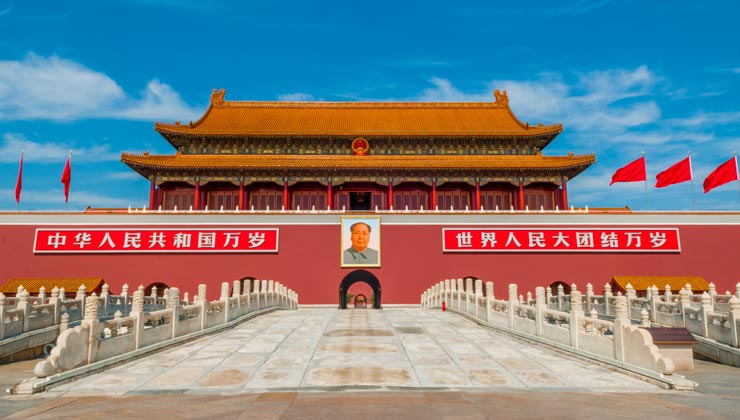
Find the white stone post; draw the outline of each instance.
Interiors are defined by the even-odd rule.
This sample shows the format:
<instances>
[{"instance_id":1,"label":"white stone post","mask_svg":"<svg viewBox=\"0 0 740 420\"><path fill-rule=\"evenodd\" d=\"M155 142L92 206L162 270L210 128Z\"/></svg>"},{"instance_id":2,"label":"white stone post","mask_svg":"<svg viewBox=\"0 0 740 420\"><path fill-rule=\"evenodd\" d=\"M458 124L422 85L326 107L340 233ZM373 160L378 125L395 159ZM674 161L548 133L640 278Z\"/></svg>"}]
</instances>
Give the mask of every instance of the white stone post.
<instances>
[{"instance_id":1,"label":"white stone post","mask_svg":"<svg viewBox=\"0 0 740 420\"><path fill-rule=\"evenodd\" d=\"M475 284L474 289L475 287L474 306L474 314L477 319L479 316L479 306L478 302L482 299L483 295L483 291L482 286L483 282L479 279L477 279L476 281L475 279Z\"/></svg>"},{"instance_id":2,"label":"white stone post","mask_svg":"<svg viewBox=\"0 0 740 420\"><path fill-rule=\"evenodd\" d=\"M4 294L0 292L0 340L4 339L5 335L4 329L5 311L6 296ZM55 324L56 322L56 315L55 317Z\"/></svg>"},{"instance_id":3,"label":"white stone post","mask_svg":"<svg viewBox=\"0 0 740 420\"><path fill-rule=\"evenodd\" d=\"M590 312L592 308L594 297L593 285L589 282L586 287L586 305L584 311L590 313Z\"/></svg>"},{"instance_id":4,"label":"white stone post","mask_svg":"<svg viewBox=\"0 0 740 420\"><path fill-rule=\"evenodd\" d=\"M641 312L641 326L644 327L650 327L651 325L649 314L647 310L643 308Z\"/></svg>"},{"instance_id":5,"label":"white stone post","mask_svg":"<svg viewBox=\"0 0 740 420\"><path fill-rule=\"evenodd\" d=\"M473 279L471 278L466 278L465 281L465 288L466 308L466 312L470 314L471 310L470 305L471 297L474 296L473 285Z\"/></svg>"},{"instance_id":6,"label":"white stone post","mask_svg":"<svg viewBox=\"0 0 740 420\"><path fill-rule=\"evenodd\" d=\"M558 284L557 289L558 305L557 310L559 311L563 311L564 295L564 288L562 284Z\"/></svg>"},{"instance_id":7,"label":"white stone post","mask_svg":"<svg viewBox=\"0 0 740 420\"><path fill-rule=\"evenodd\" d=\"M604 314L606 315L610 315L610 299L613 295L612 294L612 288L610 284L606 283L604 287Z\"/></svg>"},{"instance_id":8,"label":"white stone post","mask_svg":"<svg viewBox=\"0 0 740 420\"><path fill-rule=\"evenodd\" d=\"M490 282L486 282L486 300L485 298L486 306L486 321L490 323L492 322L491 315L491 309L494 297L494 287L493 282L488 281Z\"/></svg>"},{"instance_id":9,"label":"white stone post","mask_svg":"<svg viewBox=\"0 0 740 420\"><path fill-rule=\"evenodd\" d=\"M740 298L740 282L739 282L737 283L736 284L736 291L735 295L739 300Z\"/></svg>"},{"instance_id":10,"label":"white stone post","mask_svg":"<svg viewBox=\"0 0 740 420\"><path fill-rule=\"evenodd\" d=\"M545 313L546 308L547 310L546 292L544 287L536 287L535 292L535 314L536 336L543 336Z\"/></svg>"},{"instance_id":11,"label":"white stone post","mask_svg":"<svg viewBox=\"0 0 740 420\"><path fill-rule=\"evenodd\" d=\"M144 292L139 289L133 293L132 305L130 315L134 320L135 349L139 349L141 347L142 337L144 329Z\"/></svg>"},{"instance_id":12,"label":"white stone post","mask_svg":"<svg viewBox=\"0 0 740 420\"><path fill-rule=\"evenodd\" d=\"M584 314L582 302L582 295L580 291L572 290L571 295L569 324L570 340L571 347L578 349L580 346L580 320L583 318Z\"/></svg>"},{"instance_id":13,"label":"white stone post","mask_svg":"<svg viewBox=\"0 0 740 420\"><path fill-rule=\"evenodd\" d=\"M514 329L514 325L515 309L518 304L517 295L517 284L509 284L508 310L508 326L510 329Z\"/></svg>"},{"instance_id":14,"label":"white stone post","mask_svg":"<svg viewBox=\"0 0 740 420\"><path fill-rule=\"evenodd\" d=\"M631 325L630 321L627 316L627 298L621 295L616 297L615 311L616 317L614 321L613 331L615 356L618 361L625 361L625 335L624 328Z\"/></svg>"},{"instance_id":15,"label":"white stone post","mask_svg":"<svg viewBox=\"0 0 740 420\"><path fill-rule=\"evenodd\" d=\"M268 280L268 285L267 292L270 300L270 304L273 305L275 305L274 296L274 280Z\"/></svg>"},{"instance_id":16,"label":"white stone post","mask_svg":"<svg viewBox=\"0 0 740 420\"><path fill-rule=\"evenodd\" d=\"M235 280L233 281L232 292L232 298L236 299L236 317L240 316L242 314L241 303L241 281L239 280Z\"/></svg>"},{"instance_id":17,"label":"white stone post","mask_svg":"<svg viewBox=\"0 0 740 420\"><path fill-rule=\"evenodd\" d=\"M740 297L732 296L729 301L730 310L728 313L728 319L731 331L731 336L730 345L736 348L740 347L740 333L738 329L738 320L740 320Z\"/></svg>"},{"instance_id":18,"label":"white stone post","mask_svg":"<svg viewBox=\"0 0 740 420\"><path fill-rule=\"evenodd\" d=\"M22 332L28 332L30 324L29 322L31 306L29 302L29 294L27 290L23 289L18 297L17 309L23 310ZM4 322L4 319L0 321L0 322Z\"/></svg>"},{"instance_id":19,"label":"white stone post","mask_svg":"<svg viewBox=\"0 0 740 420\"><path fill-rule=\"evenodd\" d=\"M462 310L462 298L464 294L463 278L458 278L457 281L457 298L458 296L457 303L457 308L458 310Z\"/></svg>"},{"instance_id":20,"label":"white stone post","mask_svg":"<svg viewBox=\"0 0 740 420\"><path fill-rule=\"evenodd\" d=\"M55 286L51 292L51 297L48 302L53 305L53 317L55 326L60 322L60 308L59 289ZM3 337L0 333L0 339ZM0 319L4 319L1 317L0 315Z\"/></svg>"},{"instance_id":21,"label":"white stone post","mask_svg":"<svg viewBox=\"0 0 740 420\"><path fill-rule=\"evenodd\" d=\"M167 309L171 310L171 330L172 328L171 337L173 339L177 337L177 332L179 320L180 310L180 299L179 288L173 287L168 290L167 301L166 305Z\"/></svg>"},{"instance_id":22,"label":"white stone post","mask_svg":"<svg viewBox=\"0 0 740 420\"><path fill-rule=\"evenodd\" d=\"M255 295L256 305L255 310L259 310L261 308L260 301L260 286L261 282L259 280L255 280L253 284L253 292Z\"/></svg>"},{"instance_id":23,"label":"white stone post","mask_svg":"<svg viewBox=\"0 0 740 420\"><path fill-rule=\"evenodd\" d=\"M657 305L660 301L661 298L657 286L653 285L651 289L650 288L651 292L648 303L650 308L649 315L649 321L657 323Z\"/></svg>"},{"instance_id":24,"label":"white stone post","mask_svg":"<svg viewBox=\"0 0 740 420\"><path fill-rule=\"evenodd\" d=\"M46 303L46 289L43 285L39 288L39 292L37 296L37 300L38 304L42 305Z\"/></svg>"},{"instance_id":25,"label":"white stone post","mask_svg":"<svg viewBox=\"0 0 740 420\"><path fill-rule=\"evenodd\" d=\"M269 303L267 299L267 292L268 292L267 288L267 284L268 284L267 280L262 280L260 289L262 297L262 301L264 302L264 306L268 308Z\"/></svg>"},{"instance_id":26,"label":"white stone post","mask_svg":"<svg viewBox=\"0 0 740 420\"><path fill-rule=\"evenodd\" d=\"M99 346L99 339L100 335L99 326L99 299L93 292L92 295L85 299L85 305L84 318L81 322L83 329L88 328L87 353L86 357L88 365L96 361L97 350Z\"/></svg>"},{"instance_id":27,"label":"white stone post","mask_svg":"<svg viewBox=\"0 0 740 420\"><path fill-rule=\"evenodd\" d=\"M713 314L712 296L705 292L701 295L701 314L703 337L709 338L709 315Z\"/></svg>"},{"instance_id":28,"label":"white stone post","mask_svg":"<svg viewBox=\"0 0 740 420\"><path fill-rule=\"evenodd\" d=\"M547 287L546 289L545 287L545 301L548 308L549 308L552 300L552 291L551 287Z\"/></svg>"},{"instance_id":29,"label":"white stone post","mask_svg":"<svg viewBox=\"0 0 740 420\"><path fill-rule=\"evenodd\" d=\"M222 282L221 289L221 296L220 301L224 302L223 303L224 309L224 323L227 323L230 319L231 311L230 307L229 294L229 282Z\"/></svg>"},{"instance_id":30,"label":"white stone post","mask_svg":"<svg viewBox=\"0 0 740 420\"><path fill-rule=\"evenodd\" d=\"M450 301L451 291L451 283L450 279L445 279L444 282L445 294L444 292L443 303L444 301L446 306Z\"/></svg>"},{"instance_id":31,"label":"white stone post","mask_svg":"<svg viewBox=\"0 0 740 420\"><path fill-rule=\"evenodd\" d=\"M685 310L690 307L690 301L689 292L685 288L681 288L679 292L679 299L678 304L679 312L681 316L681 326L686 327L686 314Z\"/></svg>"},{"instance_id":32,"label":"white stone post","mask_svg":"<svg viewBox=\"0 0 740 420\"><path fill-rule=\"evenodd\" d=\"M197 297L198 303L201 307L201 330L205 329L206 325L207 313L208 306L207 297L207 289L205 284L198 284L198 292Z\"/></svg>"},{"instance_id":33,"label":"white stone post","mask_svg":"<svg viewBox=\"0 0 740 420\"><path fill-rule=\"evenodd\" d=\"M128 284L124 284L122 287L121 292L121 297L123 304L122 313L127 314L129 313L130 309L128 305L128 294L129 288Z\"/></svg>"},{"instance_id":34,"label":"white stone post","mask_svg":"<svg viewBox=\"0 0 740 420\"><path fill-rule=\"evenodd\" d=\"M670 303L673 301L673 297L670 285L666 284L664 290L664 300L666 303Z\"/></svg>"},{"instance_id":35,"label":"white stone post","mask_svg":"<svg viewBox=\"0 0 740 420\"><path fill-rule=\"evenodd\" d=\"M81 309L82 308L85 308L86 288L84 284L79 287L79 288L76 294L76 295L75 299L80 301L79 305ZM84 312L84 309L80 310Z\"/></svg>"},{"instance_id":36,"label":"white stone post","mask_svg":"<svg viewBox=\"0 0 740 420\"><path fill-rule=\"evenodd\" d=\"M101 291L100 300L102 308L103 309L99 311L104 315L108 315L108 306L110 294L109 291L109 287L106 283L102 287Z\"/></svg>"}]
</instances>

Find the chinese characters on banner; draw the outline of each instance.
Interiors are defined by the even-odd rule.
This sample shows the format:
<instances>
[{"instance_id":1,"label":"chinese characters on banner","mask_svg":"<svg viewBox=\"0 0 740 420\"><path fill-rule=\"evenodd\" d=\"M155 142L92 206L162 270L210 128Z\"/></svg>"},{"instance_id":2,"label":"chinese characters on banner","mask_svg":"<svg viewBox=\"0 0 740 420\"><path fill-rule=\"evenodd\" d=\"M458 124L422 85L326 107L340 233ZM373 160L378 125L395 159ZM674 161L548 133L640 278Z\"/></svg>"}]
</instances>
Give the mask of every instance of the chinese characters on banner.
<instances>
[{"instance_id":1,"label":"chinese characters on banner","mask_svg":"<svg viewBox=\"0 0 740 420\"><path fill-rule=\"evenodd\" d=\"M130 228L78 228L73 229L37 229L34 245L34 253L204 253L231 253L278 252L278 228L245 229L241 228L228 229L224 228L203 229L199 228Z\"/></svg>"},{"instance_id":2,"label":"chinese characters on banner","mask_svg":"<svg viewBox=\"0 0 740 420\"><path fill-rule=\"evenodd\" d=\"M443 252L450 252L680 252L680 243L678 229L674 228L543 228L539 229L525 228L443 228Z\"/></svg>"}]
</instances>

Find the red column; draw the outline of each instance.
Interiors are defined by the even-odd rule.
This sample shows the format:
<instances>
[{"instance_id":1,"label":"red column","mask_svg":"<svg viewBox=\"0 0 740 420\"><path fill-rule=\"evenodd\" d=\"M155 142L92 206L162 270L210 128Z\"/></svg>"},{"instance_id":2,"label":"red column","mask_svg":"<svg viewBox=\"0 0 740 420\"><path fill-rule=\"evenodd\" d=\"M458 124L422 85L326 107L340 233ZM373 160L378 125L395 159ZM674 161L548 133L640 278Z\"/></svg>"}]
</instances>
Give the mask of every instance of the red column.
<instances>
[{"instance_id":1,"label":"red column","mask_svg":"<svg viewBox=\"0 0 740 420\"><path fill-rule=\"evenodd\" d=\"M392 208L393 204L393 196L392 179L389 180L388 190L388 194L387 201L388 201L387 206L387 210L389 210Z\"/></svg>"},{"instance_id":2,"label":"red column","mask_svg":"<svg viewBox=\"0 0 740 420\"><path fill-rule=\"evenodd\" d=\"M328 181L327 192L327 202L328 210L332 210L333 208L333 198L332 185L332 181L330 180Z\"/></svg>"},{"instance_id":3,"label":"red column","mask_svg":"<svg viewBox=\"0 0 740 420\"><path fill-rule=\"evenodd\" d=\"M290 206L288 185L288 181L284 181L283 196L283 206L285 210L290 210Z\"/></svg>"},{"instance_id":4,"label":"red column","mask_svg":"<svg viewBox=\"0 0 740 420\"><path fill-rule=\"evenodd\" d=\"M519 190L518 195L519 206L518 210L524 210L525 206L524 201L525 203L524 196L523 182L520 178L519 185Z\"/></svg>"},{"instance_id":5,"label":"red column","mask_svg":"<svg viewBox=\"0 0 740 420\"><path fill-rule=\"evenodd\" d=\"M437 201L437 197L436 180L432 180L432 195L431 210L436 210L438 202Z\"/></svg>"},{"instance_id":6,"label":"red column","mask_svg":"<svg viewBox=\"0 0 740 420\"><path fill-rule=\"evenodd\" d=\"M245 210L244 193L244 182L240 181L239 187L238 206L240 210Z\"/></svg>"},{"instance_id":7,"label":"red column","mask_svg":"<svg viewBox=\"0 0 740 420\"><path fill-rule=\"evenodd\" d=\"M200 210L200 182L196 180L195 184L194 201L194 210Z\"/></svg>"},{"instance_id":8,"label":"red column","mask_svg":"<svg viewBox=\"0 0 740 420\"><path fill-rule=\"evenodd\" d=\"M562 192L561 190L562 196L561 200L563 207L563 209L568 209L567 188L567 182L565 178L563 178L562 181Z\"/></svg>"},{"instance_id":9,"label":"red column","mask_svg":"<svg viewBox=\"0 0 740 420\"><path fill-rule=\"evenodd\" d=\"M480 210L481 206L480 187L480 181L476 179L475 186L475 206L474 210Z\"/></svg>"},{"instance_id":10,"label":"red column","mask_svg":"<svg viewBox=\"0 0 740 420\"><path fill-rule=\"evenodd\" d=\"M156 183L153 177L150 182L149 203L149 210L155 210L156 208Z\"/></svg>"}]
</instances>

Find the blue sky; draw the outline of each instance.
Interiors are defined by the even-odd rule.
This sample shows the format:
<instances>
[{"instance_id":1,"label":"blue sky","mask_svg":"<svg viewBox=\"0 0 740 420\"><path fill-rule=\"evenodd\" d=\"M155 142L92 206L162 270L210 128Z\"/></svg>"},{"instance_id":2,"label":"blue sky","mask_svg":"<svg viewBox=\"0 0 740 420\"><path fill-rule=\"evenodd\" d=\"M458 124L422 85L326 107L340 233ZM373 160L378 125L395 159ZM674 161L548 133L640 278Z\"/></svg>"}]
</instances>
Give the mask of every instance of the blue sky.
<instances>
[{"instance_id":1,"label":"blue sky","mask_svg":"<svg viewBox=\"0 0 740 420\"><path fill-rule=\"evenodd\" d=\"M421 101L493 101L493 89L507 89L512 109L524 122L563 122L565 131L545 150L545 155L596 153L598 163L569 183L570 203L577 206L646 208L644 183L609 184L613 171L646 153L650 209L692 209L691 183L654 189L655 174L692 153L696 209L740 209L739 185L733 182L704 195L701 185L705 176L740 148L740 26L736 22L740 7L735 1L639 1L635 0L480 2L335 1L77 0L62 1L0 0L0 209L15 210L14 192L21 149L26 150L21 210L65 210L60 178L69 149L74 153L70 208L144 206L148 199L148 182L119 162L121 151L172 154L175 150L152 129L154 121L196 120L206 109L211 88L226 88L226 100Z\"/></svg>"}]
</instances>

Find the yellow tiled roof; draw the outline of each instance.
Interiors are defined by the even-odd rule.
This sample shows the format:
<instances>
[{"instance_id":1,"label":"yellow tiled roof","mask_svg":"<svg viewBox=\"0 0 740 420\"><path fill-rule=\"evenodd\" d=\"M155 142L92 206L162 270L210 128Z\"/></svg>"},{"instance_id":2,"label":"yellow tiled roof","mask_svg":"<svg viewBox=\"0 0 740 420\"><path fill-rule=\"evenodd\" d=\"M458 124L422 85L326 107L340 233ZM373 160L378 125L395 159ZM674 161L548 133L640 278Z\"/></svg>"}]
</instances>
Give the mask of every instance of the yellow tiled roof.
<instances>
[{"instance_id":1,"label":"yellow tiled roof","mask_svg":"<svg viewBox=\"0 0 740 420\"><path fill-rule=\"evenodd\" d=\"M146 155L123 153L121 161L132 167L145 167L155 169L219 169L262 170L316 170L329 171L333 170L342 171L359 169L380 170L391 168L396 169L427 170L431 171L440 170L531 169L556 169L585 168L595 162L595 155L564 156L518 155L369 155L365 156L343 155L273 155L269 154L251 155L236 154L220 155L185 154L171 155Z\"/></svg>"},{"instance_id":2,"label":"yellow tiled roof","mask_svg":"<svg viewBox=\"0 0 740 420\"><path fill-rule=\"evenodd\" d=\"M655 284L662 292L667 284L674 292L682 288L687 284L691 285L692 291L709 291L709 284L701 277L697 276L614 276L612 280L624 290L628 283L632 285L636 291L643 291Z\"/></svg>"},{"instance_id":3,"label":"yellow tiled roof","mask_svg":"<svg viewBox=\"0 0 740 420\"><path fill-rule=\"evenodd\" d=\"M292 137L306 136L311 137L340 136L385 137L391 136L406 137L534 137L539 136L554 137L562 131L562 124L542 125L531 126L518 120L509 107L507 94L496 92L496 102L477 103L387 102L285 102L223 101L225 93L222 89L213 93L210 106L198 121L184 124L155 123L155 130L167 137L179 136Z\"/></svg>"},{"instance_id":4,"label":"yellow tiled roof","mask_svg":"<svg viewBox=\"0 0 740 420\"><path fill-rule=\"evenodd\" d=\"M99 277L66 277L62 278L44 277L39 278L12 278L2 286L0 288L0 292L5 294L17 292L18 286L22 285L30 294L37 294L42 286L45 287L47 295L51 295L51 290L55 287L64 288L66 293L76 293L80 286L84 284L88 294L96 290L104 284L104 279Z\"/></svg>"}]
</instances>

